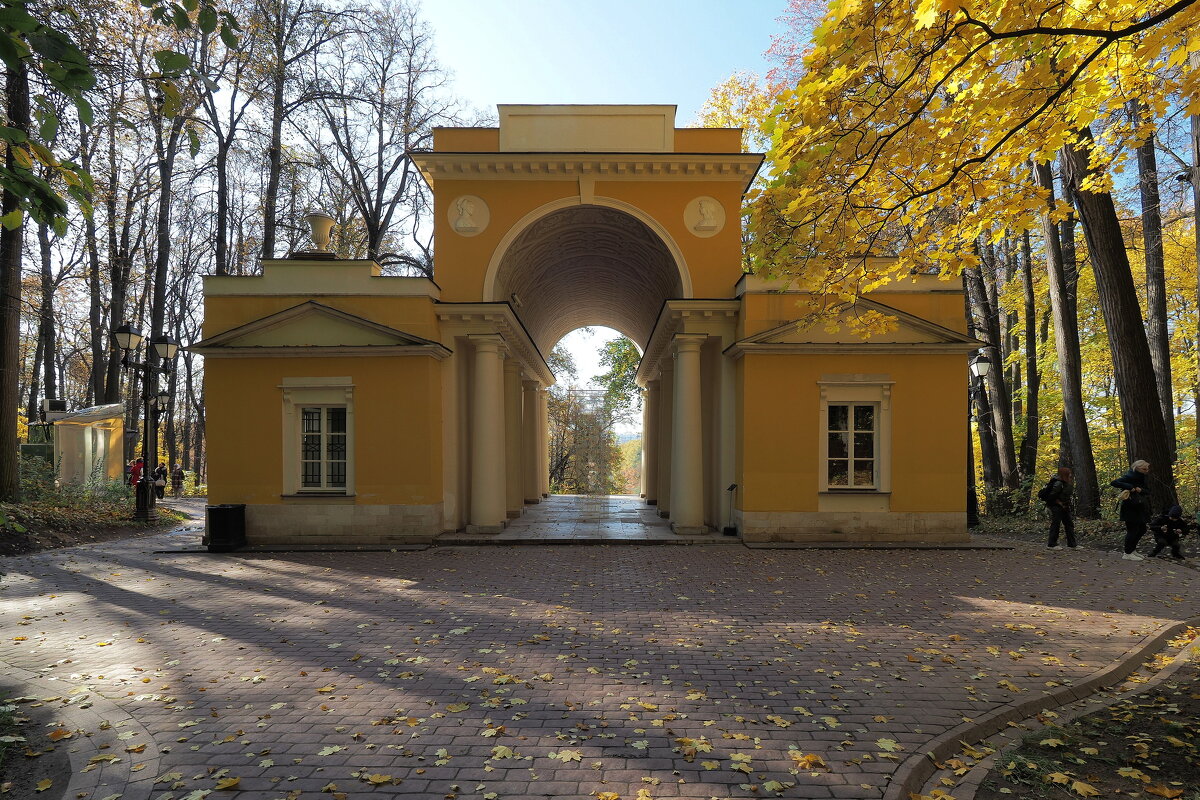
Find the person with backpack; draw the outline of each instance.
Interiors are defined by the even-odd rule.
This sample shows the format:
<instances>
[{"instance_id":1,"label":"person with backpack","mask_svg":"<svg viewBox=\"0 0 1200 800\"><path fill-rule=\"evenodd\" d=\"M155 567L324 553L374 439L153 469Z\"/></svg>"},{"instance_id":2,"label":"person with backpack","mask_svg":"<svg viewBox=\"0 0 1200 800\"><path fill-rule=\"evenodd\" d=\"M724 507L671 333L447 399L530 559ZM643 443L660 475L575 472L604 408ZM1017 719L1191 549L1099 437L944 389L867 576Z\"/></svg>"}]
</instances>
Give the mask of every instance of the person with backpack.
<instances>
[{"instance_id":1,"label":"person with backpack","mask_svg":"<svg viewBox=\"0 0 1200 800\"><path fill-rule=\"evenodd\" d=\"M1150 470L1150 463L1144 460L1136 460L1131 463L1130 469L1118 478L1112 481L1110 485L1121 490L1120 495L1119 515L1126 527L1123 559L1136 561L1145 559L1135 551L1140 540L1145 533L1152 516L1151 499L1146 489L1147 474Z\"/></svg>"},{"instance_id":2,"label":"person with backpack","mask_svg":"<svg viewBox=\"0 0 1200 800\"><path fill-rule=\"evenodd\" d=\"M1180 544L1180 537L1186 533L1189 524L1183 519L1183 513L1180 506L1174 505L1166 513L1149 523L1149 529L1156 539L1156 546L1150 554L1151 558L1156 557L1163 549L1170 547L1172 557L1179 560L1184 559Z\"/></svg>"},{"instance_id":3,"label":"person with backpack","mask_svg":"<svg viewBox=\"0 0 1200 800\"><path fill-rule=\"evenodd\" d=\"M1038 498L1046 503L1051 519L1048 537L1047 549L1058 550L1064 549L1058 543L1060 528L1064 529L1068 548L1077 549L1071 502L1073 491L1073 473L1069 467L1059 467L1057 474L1037 494Z\"/></svg>"}]
</instances>

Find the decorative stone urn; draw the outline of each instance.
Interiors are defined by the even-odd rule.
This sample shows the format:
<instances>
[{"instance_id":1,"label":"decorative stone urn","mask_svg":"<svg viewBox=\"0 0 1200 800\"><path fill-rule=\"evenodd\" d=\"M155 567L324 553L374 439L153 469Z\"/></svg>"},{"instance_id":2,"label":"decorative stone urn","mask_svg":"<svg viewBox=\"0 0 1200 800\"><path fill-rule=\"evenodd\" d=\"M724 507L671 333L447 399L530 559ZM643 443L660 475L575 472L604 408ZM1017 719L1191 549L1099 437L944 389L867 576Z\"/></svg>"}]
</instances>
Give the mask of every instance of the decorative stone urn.
<instances>
[{"instance_id":1,"label":"decorative stone urn","mask_svg":"<svg viewBox=\"0 0 1200 800\"><path fill-rule=\"evenodd\" d=\"M314 250L309 252L332 254L329 247L332 228L336 221L331 215L321 212L314 211L305 215L304 220L310 227Z\"/></svg>"}]
</instances>

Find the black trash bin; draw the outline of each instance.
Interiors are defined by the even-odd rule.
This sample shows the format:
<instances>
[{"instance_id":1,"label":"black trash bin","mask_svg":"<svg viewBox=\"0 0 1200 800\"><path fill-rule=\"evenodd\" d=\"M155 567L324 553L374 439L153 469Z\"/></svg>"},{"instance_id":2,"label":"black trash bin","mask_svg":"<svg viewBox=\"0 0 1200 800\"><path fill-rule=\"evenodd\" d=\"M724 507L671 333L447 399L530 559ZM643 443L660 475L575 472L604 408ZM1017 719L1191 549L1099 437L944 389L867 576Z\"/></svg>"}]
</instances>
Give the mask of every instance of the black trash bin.
<instances>
[{"instance_id":1,"label":"black trash bin","mask_svg":"<svg viewBox=\"0 0 1200 800\"><path fill-rule=\"evenodd\" d=\"M245 504L240 504L206 505L206 530L205 543L210 552L229 552L246 546L245 521Z\"/></svg>"}]
</instances>

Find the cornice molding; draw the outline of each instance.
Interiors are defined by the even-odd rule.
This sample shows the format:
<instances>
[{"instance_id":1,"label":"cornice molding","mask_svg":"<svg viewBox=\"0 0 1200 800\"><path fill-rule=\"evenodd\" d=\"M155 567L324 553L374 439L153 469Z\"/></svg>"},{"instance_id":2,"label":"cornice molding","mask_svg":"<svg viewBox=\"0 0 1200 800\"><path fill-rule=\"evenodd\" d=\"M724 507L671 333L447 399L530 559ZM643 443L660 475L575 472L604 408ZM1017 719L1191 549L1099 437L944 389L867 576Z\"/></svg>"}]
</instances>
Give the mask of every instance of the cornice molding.
<instances>
[{"instance_id":1,"label":"cornice molding","mask_svg":"<svg viewBox=\"0 0 1200 800\"><path fill-rule=\"evenodd\" d=\"M725 350L725 354L735 359L747 354L766 354L779 355L793 354L816 355L867 355L968 354L978 349L980 345L976 343L958 342L923 343L769 343L742 341L735 343Z\"/></svg>"},{"instance_id":2,"label":"cornice molding","mask_svg":"<svg viewBox=\"0 0 1200 800\"><path fill-rule=\"evenodd\" d=\"M187 349L209 358L253 358L364 357L426 356L441 360L448 358L453 352L441 344L432 343L421 345L375 345L353 346L285 346L265 347L195 346Z\"/></svg>"},{"instance_id":3,"label":"cornice molding","mask_svg":"<svg viewBox=\"0 0 1200 800\"><path fill-rule=\"evenodd\" d=\"M440 303L435 306L435 312L444 329L456 327L463 329L461 335L473 335L495 333L502 337L510 356L520 362L528 374L546 387L553 385L556 381L544 358L519 319L507 303Z\"/></svg>"},{"instance_id":4,"label":"cornice molding","mask_svg":"<svg viewBox=\"0 0 1200 800\"><path fill-rule=\"evenodd\" d=\"M611 180L733 181L748 186L764 160L761 154L629 153L484 153L425 152L411 154L411 158L428 184L433 187L437 179L460 180L576 180L582 177L595 177Z\"/></svg>"},{"instance_id":5,"label":"cornice molding","mask_svg":"<svg viewBox=\"0 0 1200 800\"><path fill-rule=\"evenodd\" d=\"M741 308L741 300L709 299L667 300L661 310L639 365L635 378L636 383L643 387L655 377L664 358L669 362L671 345L676 333L695 333L713 335L705 331L688 331L685 324L691 320L709 321L717 317L734 326Z\"/></svg>"}]
</instances>

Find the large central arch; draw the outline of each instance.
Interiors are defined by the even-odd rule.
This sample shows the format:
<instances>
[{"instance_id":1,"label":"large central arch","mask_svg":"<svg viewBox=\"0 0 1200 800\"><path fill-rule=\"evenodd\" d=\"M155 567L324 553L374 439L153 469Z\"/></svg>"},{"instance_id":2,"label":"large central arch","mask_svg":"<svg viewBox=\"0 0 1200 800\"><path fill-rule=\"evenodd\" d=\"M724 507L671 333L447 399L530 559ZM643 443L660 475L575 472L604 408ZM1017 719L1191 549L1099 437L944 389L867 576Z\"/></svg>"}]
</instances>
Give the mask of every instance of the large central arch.
<instances>
[{"instance_id":1,"label":"large central arch","mask_svg":"<svg viewBox=\"0 0 1200 800\"><path fill-rule=\"evenodd\" d=\"M491 300L512 302L536 346L545 354L567 333L582 326L597 325L612 327L645 349L664 300L689 296L691 287L681 257L666 237L650 227L652 220L643 221L629 211L605 205L576 205L542 210L500 244L488 275Z\"/></svg>"}]
</instances>

